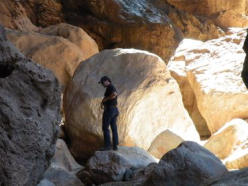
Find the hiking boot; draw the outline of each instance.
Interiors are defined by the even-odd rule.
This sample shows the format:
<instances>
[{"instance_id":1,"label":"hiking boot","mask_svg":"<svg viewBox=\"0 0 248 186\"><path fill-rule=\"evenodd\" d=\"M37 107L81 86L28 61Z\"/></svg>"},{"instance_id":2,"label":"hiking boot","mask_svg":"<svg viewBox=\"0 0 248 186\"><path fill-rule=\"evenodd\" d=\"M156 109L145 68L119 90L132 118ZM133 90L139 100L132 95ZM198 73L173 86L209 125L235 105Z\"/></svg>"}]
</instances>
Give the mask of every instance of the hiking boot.
<instances>
[{"instance_id":1,"label":"hiking boot","mask_svg":"<svg viewBox=\"0 0 248 186\"><path fill-rule=\"evenodd\" d=\"M118 146L113 146L113 150L116 151L118 151Z\"/></svg>"},{"instance_id":2,"label":"hiking boot","mask_svg":"<svg viewBox=\"0 0 248 186\"><path fill-rule=\"evenodd\" d=\"M103 147L98 150L100 151L107 151L111 150L111 147Z\"/></svg>"}]
</instances>

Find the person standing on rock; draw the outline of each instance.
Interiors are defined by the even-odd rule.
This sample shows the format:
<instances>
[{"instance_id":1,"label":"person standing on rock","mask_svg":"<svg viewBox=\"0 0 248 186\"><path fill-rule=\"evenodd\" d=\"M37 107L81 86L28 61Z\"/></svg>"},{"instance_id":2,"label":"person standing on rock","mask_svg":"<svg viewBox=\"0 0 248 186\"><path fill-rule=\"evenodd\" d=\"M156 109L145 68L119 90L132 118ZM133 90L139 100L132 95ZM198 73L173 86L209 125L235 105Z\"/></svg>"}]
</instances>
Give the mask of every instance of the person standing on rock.
<instances>
[{"instance_id":1,"label":"person standing on rock","mask_svg":"<svg viewBox=\"0 0 248 186\"><path fill-rule=\"evenodd\" d=\"M104 138L104 146L101 150L103 151L107 150L111 150L111 140L110 136L109 127L110 125L112 132L112 144L113 150L118 150L118 134L116 121L119 114L119 112L117 106L117 93L116 89L111 82L110 78L106 76L103 76L98 83L103 85L106 89L103 100L102 100L101 104L101 108L104 109L102 120L102 127Z\"/></svg>"}]
</instances>

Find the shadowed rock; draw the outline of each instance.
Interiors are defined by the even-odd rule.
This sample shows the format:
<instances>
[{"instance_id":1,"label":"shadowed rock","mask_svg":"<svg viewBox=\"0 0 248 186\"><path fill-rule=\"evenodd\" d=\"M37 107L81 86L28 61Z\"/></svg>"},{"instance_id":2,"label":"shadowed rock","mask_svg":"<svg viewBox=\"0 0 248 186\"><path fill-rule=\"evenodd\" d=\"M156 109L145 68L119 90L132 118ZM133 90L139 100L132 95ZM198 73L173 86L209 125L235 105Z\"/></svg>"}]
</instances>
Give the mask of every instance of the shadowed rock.
<instances>
[{"instance_id":1,"label":"shadowed rock","mask_svg":"<svg viewBox=\"0 0 248 186\"><path fill-rule=\"evenodd\" d=\"M51 72L35 64L31 61L27 59L13 47L13 45L6 40L4 29L0 26L0 65L2 74L0 80L0 185L9 186L15 185L22 186L32 186L37 184L40 180L43 174L49 165L51 159L54 154L56 137L57 137L57 125L60 120L60 90L58 82Z\"/></svg>"}]
</instances>

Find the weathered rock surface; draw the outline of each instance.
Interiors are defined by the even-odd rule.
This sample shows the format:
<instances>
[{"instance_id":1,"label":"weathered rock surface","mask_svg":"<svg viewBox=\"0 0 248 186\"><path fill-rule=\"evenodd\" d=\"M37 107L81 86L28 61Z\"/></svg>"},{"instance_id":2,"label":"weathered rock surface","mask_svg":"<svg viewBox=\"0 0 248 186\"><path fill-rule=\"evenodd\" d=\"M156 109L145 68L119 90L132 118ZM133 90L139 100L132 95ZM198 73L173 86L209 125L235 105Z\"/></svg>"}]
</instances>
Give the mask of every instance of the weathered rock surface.
<instances>
[{"instance_id":1,"label":"weathered rock surface","mask_svg":"<svg viewBox=\"0 0 248 186\"><path fill-rule=\"evenodd\" d=\"M55 186L53 183L46 179L44 179L36 186Z\"/></svg>"},{"instance_id":2,"label":"weathered rock surface","mask_svg":"<svg viewBox=\"0 0 248 186\"><path fill-rule=\"evenodd\" d=\"M235 170L239 169L246 168L248 167L248 153L247 146L248 148L248 143L244 143L238 146L240 147L234 151L236 152L231 153L233 154L229 156L229 157L224 160L225 164L228 169L237 169Z\"/></svg>"},{"instance_id":3,"label":"weathered rock surface","mask_svg":"<svg viewBox=\"0 0 248 186\"><path fill-rule=\"evenodd\" d=\"M40 185L43 186L42 184L52 184L62 186L81 186L83 185L80 180L76 177L77 172L84 168L76 162L70 153L64 141L60 139L58 139L56 143L56 149L55 154L50 165L50 166L43 176L43 180L41 181ZM46 182L51 182L49 183Z\"/></svg>"},{"instance_id":4,"label":"weathered rock surface","mask_svg":"<svg viewBox=\"0 0 248 186\"><path fill-rule=\"evenodd\" d=\"M90 184L99 184L114 181L122 181L124 178L125 173L129 170L132 166L128 160L123 156L113 151L106 151L102 152L98 151L94 154L94 156L90 158L87 164L86 169L81 172L78 173L78 177L85 183Z\"/></svg>"},{"instance_id":5,"label":"weathered rock surface","mask_svg":"<svg viewBox=\"0 0 248 186\"><path fill-rule=\"evenodd\" d=\"M94 40L89 37L82 29L70 25L64 24L53 26L40 31L43 33L41 34L33 32L24 32L9 30L8 35L9 40L12 41L17 48L28 57L47 68L53 71L56 76L59 80L63 87L67 85L73 75L74 72L79 63L98 52L97 46Z\"/></svg>"},{"instance_id":6,"label":"weathered rock surface","mask_svg":"<svg viewBox=\"0 0 248 186\"><path fill-rule=\"evenodd\" d=\"M240 170L238 170L229 172L222 177L218 179L211 181L205 182L207 183L203 185L214 186L246 186L248 182L248 168Z\"/></svg>"},{"instance_id":7,"label":"weathered rock surface","mask_svg":"<svg viewBox=\"0 0 248 186\"><path fill-rule=\"evenodd\" d=\"M149 154L150 153L157 158L160 159L162 158L164 154L171 150L175 148L182 142L183 142L183 139L179 136L168 130L165 131L158 135L152 143L148 150Z\"/></svg>"},{"instance_id":8,"label":"weathered rock surface","mask_svg":"<svg viewBox=\"0 0 248 186\"><path fill-rule=\"evenodd\" d=\"M50 167L46 172L44 176L46 180L48 180L56 186L84 186L84 184L73 174L69 172L64 169L52 167Z\"/></svg>"},{"instance_id":9,"label":"weathered rock surface","mask_svg":"<svg viewBox=\"0 0 248 186\"><path fill-rule=\"evenodd\" d=\"M162 57L167 62L170 57L174 52L179 43L182 38L182 33L175 27L170 19L160 7L149 1L139 0L128 1L124 0L106 0L98 1L88 0L84 1L73 0L69 1L64 1L65 12L66 20L70 23L82 27L91 33L92 37L97 41L98 45L101 49L106 48L136 48L150 51Z\"/></svg>"},{"instance_id":10,"label":"weathered rock surface","mask_svg":"<svg viewBox=\"0 0 248 186\"><path fill-rule=\"evenodd\" d=\"M133 175L132 170L144 168L150 164L155 162L155 159L145 151L139 148L135 147L120 147L118 151L99 151L95 152L94 156L91 157L88 162L85 170L81 171L78 175L81 180L85 183L92 184L99 184L114 181L120 181L124 180L128 173L129 174Z\"/></svg>"},{"instance_id":11,"label":"weathered rock surface","mask_svg":"<svg viewBox=\"0 0 248 186\"><path fill-rule=\"evenodd\" d=\"M62 0L26 0L24 1L20 1L20 2L25 9L28 16L35 25L38 25L44 27L51 25L54 25L59 23L64 22L63 7L61 1Z\"/></svg>"},{"instance_id":12,"label":"weathered rock surface","mask_svg":"<svg viewBox=\"0 0 248 186\"><path fill-rule=\"evenodd\" d=\"M223 27L244 27L248 26L247 9L247 1L245 0L217 0L219 1L211 0L203 0L199 1L191 0L167 0L167 2L181 10L197 15L206 16L210 19L212 19L219 25Z\"/></svg>"},{"instance_id":13,"label":"weathered rock surface","mask_svg":"<svg viewBox=\"0 0 248 186\"><path fill-rule=\"evenodd\" d=\"M33 31L38 30L38 28L32 24L32 23L28 17L24 8L20 2L11 0L1 0L0 3L0 24L6 27L14 29L17 29L25 31Z\"/></svg>"},{"instance_id":14,"label":"weathered rock surface","mask_svg":"<svg viewBox=\"0 0 248 186\"><path fill-rule=\"evenodd\" d=\"M70 41L74 44L78 46L81 50L84 56L84 60L90 57L99 52L98 47L95 41L82 29L78 27L63 23L62 22L61 24L50 26L40 30L40 33L48 35L59 36L64 38Z\"/></svg>"},{"instance_id":15,"label":"weathered rock surface","mask_svg":"<svg viewBox=\"0 0 248 186\"><path fill-rule=\"evenodd\" d=\"M157 135L168 129L177 135L187 140L198 140L199 136L181 101L181 95L177 84L170 74L161 58L153 54L143 51L132 49L117 49L113 50L106 50L81 63L76 71L72 80L68 86L64 96L64 107L66 123L65 128L71 142L70 151L78 158L82 158L86 157L99 148L103 141L101 125L101 119L102 111L99 106L105 90L97 83L102 75L107 75L111 77L118 91L119 96L118 101L118 105L120 112L118 120L118 127L120 143L126 146L137 146L147 150Z\"/></svg>"},{"instance_id":16,"label":"weathered rock surface","mask_svg":"<svg viewBox=\"0 0 248 186\"><path fill-rule=\"evenodd\" d=\"M207 21L203 18L195 16L186 12L175 9L164 0L135 0L131 1L125 0L106 0L98 1L88 0L84 1L74 0L69 1L64 1L65 17L68 22L84 28L84 29L88 30L91 35L98 43L101 48L115 48L119 47L124 48L136 48L150 51L162 57L166 63L173 53L178 44L181 39L181 32L185 36L204 40L218 37L224 33L214 25L212 21ZM93 22L97 24L90 24Z\"/></svg>"},{"instance_id":17,"label":"weathered rock surface","mask_svg":"<svg viewBox=\"0 0 248 186\"><path fill-rule=\"evenodd\" d=\"M201 135L209 132L212 134L222 127L226 123L235 118L248 118L248 94L240 76L243 60L245 56L242 48L246 32L243 30L237 30L233 29L231 34L221 38L205 42L188 40L184 40L177 50L175 55L169 63L168 67L174 78L183 83L180 87L184 98L185 105L198 129Z\"/></svg>"},{"instance_id":18,"label":"weathered rock surface","mask_svg":"<svg viewBox=\"0 0 248 186\"><path fill-rule=\"evenodd\" d=\"M37 65L23 56L11 43L7 41L3 28L0 26L0 68L7 66L11 67L10 71L0 78L0 158L0 185L37 185L45 171L48 167L55 150L55 143L57 136L57 125L60 121L60 91L58 82L51 72Z\"/></svg>"},{"instance_id":19,"label":"weathered rock surface","mask_svg":"<svg viewBox=\"0 0 248 186\"><path fill-rule=\"evenodd\" d=\"M58 139L56 143L56 149L55 154L52 160L51 167L56 168L60 168L76 174L77 172L83 168L83 167L76 162L67 147L67 146L63 140L59 139Z\"/></svg>"},{"instance_id":20,"label":"weathered rock surface","mask_svg":"<svg viewBox=\"0 0 248 186\"><path fill-rule=\"evenodd\" d=\"M248 143L248 134L245 132L248 131L248 124L246 121L239 119L234 119L228 123L214 134L211 137L204 146L206 148L209 150L219 158L224 159L231 155L238 147L244 143Z\"/></svg>"},{"instance_id":21,"label":"weathered rock surface","mask_svg":"<svg viewBox=\"0 0 248 186\"><path fill-rule=\"evenodd\" d=\"M228 172L227 170L220 160L207 150L199 145L193 142L183 142L180 146L173 150L167 153L160 161L158 165L154 169L150 175L147 180L143 185L185 185L198 186L202 183L209 180L219 177Z\"/></svg>"}]
</instances>

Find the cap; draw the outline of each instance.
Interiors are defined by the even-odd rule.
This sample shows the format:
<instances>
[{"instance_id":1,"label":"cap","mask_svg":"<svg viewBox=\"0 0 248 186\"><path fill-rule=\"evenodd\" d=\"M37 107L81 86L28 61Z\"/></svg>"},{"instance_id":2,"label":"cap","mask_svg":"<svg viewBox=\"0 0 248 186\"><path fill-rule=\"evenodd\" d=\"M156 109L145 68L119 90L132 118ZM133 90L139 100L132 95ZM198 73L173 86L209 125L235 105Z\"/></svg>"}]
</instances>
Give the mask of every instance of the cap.
<instances>
[{"instance_id":1,"label":"cap","mask_svg":"<svg viewBox=\"0 0 248 186\"><path fill-rule=\"evenodd\" d=\"M110 78L106 76L102 76L104 77L101 77L100 81L97 83L102 84L103 84L104 81L108 81L111 82Z\"/></svg>"}]
</instances>

